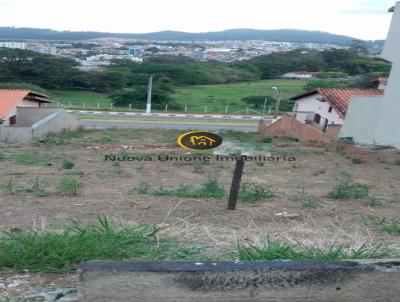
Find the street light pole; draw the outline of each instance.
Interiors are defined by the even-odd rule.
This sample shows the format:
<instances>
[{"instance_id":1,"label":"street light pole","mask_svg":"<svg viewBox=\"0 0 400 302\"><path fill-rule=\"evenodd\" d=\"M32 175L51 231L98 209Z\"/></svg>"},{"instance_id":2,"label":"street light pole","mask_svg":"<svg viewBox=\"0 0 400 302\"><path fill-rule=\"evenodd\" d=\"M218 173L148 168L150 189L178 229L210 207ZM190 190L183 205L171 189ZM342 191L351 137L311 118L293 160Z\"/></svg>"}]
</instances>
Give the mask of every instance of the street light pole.
<instances>
[{"instance_id":1,"label":"street light pole","mask_svg":"<svg viewBox=\"0 0 400 302\"><path fill-rule=\"evenodd\" d=\"M152 73L149 78L148 89L147 100L146 109L146 113L151 113L151 106L152 94L153 78L154 75Z\"/></svg>"},{"instance_id":2,"label":"street light pole","mask_svg":"<svg viewBox=\"0 0 400 302\"><path fill-rule=\"evenodd\" d=\"M276 87L272 87L273 92L276 99L276 101L274 113L274 119L278 119L277 118L279 112L281 99L281 94L280 90Z\"/></svg>"}]
</instances>

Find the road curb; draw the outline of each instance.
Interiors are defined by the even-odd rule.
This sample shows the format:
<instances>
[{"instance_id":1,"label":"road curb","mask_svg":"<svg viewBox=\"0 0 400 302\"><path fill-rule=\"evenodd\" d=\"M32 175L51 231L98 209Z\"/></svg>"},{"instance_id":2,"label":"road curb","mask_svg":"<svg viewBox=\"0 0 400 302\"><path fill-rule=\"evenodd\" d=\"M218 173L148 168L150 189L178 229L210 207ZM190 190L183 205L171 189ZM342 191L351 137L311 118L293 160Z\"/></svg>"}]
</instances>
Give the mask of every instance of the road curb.
<instances>
[{"instance_id":1,"label":"road curb","mask_svg":"<svg viewBox=\"0 0 400 302\"><path fill-rule=\"evenodd\" d=\"M151 113L129 112L103 111L97 111L75 110L67 110L67 112L76 112L82 114L91 114L118 115L137 116L160 117L180 117L203 118L220 118L225 119L223 118L234 119L255 119L260 120L263 116L247 115L236 115L214 114L192 114L170 113ZM266 117L270 118L270 116L265 116Z\"/></svg>"}]
</instances>

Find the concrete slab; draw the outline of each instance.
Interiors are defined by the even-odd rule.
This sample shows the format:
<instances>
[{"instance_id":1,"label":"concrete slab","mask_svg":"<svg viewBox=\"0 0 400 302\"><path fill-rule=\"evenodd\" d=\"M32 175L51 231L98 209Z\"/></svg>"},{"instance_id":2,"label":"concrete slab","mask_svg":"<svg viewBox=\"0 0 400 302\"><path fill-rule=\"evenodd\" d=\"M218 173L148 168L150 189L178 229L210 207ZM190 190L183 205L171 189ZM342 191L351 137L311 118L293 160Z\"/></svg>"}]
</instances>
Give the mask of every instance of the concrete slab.
<instances>
[{"instance_id":1,"label":"concrete slab","mask_svg":"<svg viewBox=\"0 0 400 302\"><path fill-rule=\"evenodd\" d=\"M78 289L80 301L111 301L115 302L126 301L154 302L181 301L225 301L229 302L294 301L310 302L321 301L349 301L358 302L399 301L400 293L400 261L386 260L384 261L292 261L244 262L198 262L176 261L123 261L119 262L111 261L93 261L81 263L79 270L79 284Z\"/></svg>"}]
</instances>

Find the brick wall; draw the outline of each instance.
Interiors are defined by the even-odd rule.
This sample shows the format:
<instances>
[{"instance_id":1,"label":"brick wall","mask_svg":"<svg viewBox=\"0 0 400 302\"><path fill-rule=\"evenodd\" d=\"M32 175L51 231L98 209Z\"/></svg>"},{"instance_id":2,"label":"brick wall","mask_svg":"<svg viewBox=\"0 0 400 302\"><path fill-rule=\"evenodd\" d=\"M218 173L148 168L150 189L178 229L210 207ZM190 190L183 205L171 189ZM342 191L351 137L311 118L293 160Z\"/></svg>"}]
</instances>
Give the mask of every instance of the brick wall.
<instances>
[{"instance_id":1,"label":"brick wall","mask_svg":"<svg viewBox=\"0 0 400 302\"><path fill-rule=\"evenodd\" d=\"M293 117L285 115L280 119L274 123L270 125L263 122L260 122L258 131L261 135L266 136L289 136L297 138L302 141L310 141L327 142L331 139L324 133L314 127L310 125L301 123Z\"/></svg>"}]
</instances>

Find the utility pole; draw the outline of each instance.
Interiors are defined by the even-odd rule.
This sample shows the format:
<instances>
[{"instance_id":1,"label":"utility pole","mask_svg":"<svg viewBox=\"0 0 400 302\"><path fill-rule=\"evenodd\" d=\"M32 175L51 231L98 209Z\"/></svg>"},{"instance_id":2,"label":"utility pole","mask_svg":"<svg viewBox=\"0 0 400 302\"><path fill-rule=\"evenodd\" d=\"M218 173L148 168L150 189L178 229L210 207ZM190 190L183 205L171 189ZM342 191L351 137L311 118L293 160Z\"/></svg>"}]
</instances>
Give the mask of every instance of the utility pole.
<instances>
[{"instance_id":1,"label":"utility pole","mask_svg":"<svg viewBox=\"0 0 400 302\"><path fill-rule=\"evenodd\" d=\"M272 87L273 92L276 99L276 101L274 113L274 119L277 119L277 117L279 113L281 98L281 94L280 90L276 87Z\"/></svg>"},{"instance_id":2,"label":"utility pole","mask_svg":"<svg viewBox=\"0 0 400 302\"><path fill-rule=\"evenodd\" d=\"M147 101L146 109L146 113L151 113L151 106L152 94L153 78L154 75L152 73L149 78L148 88Z\"/></svg>"},{"instance_id":3,"label":"utility pole","mask_svg":"<svg viewBox=\"0 0 400 302\"><path fill-rule=\"evenodd\" d=\"M267 102L268 98L266 96L265 98L263 108L263 115L265 115Z\"/></svg>"}]
</instances>

